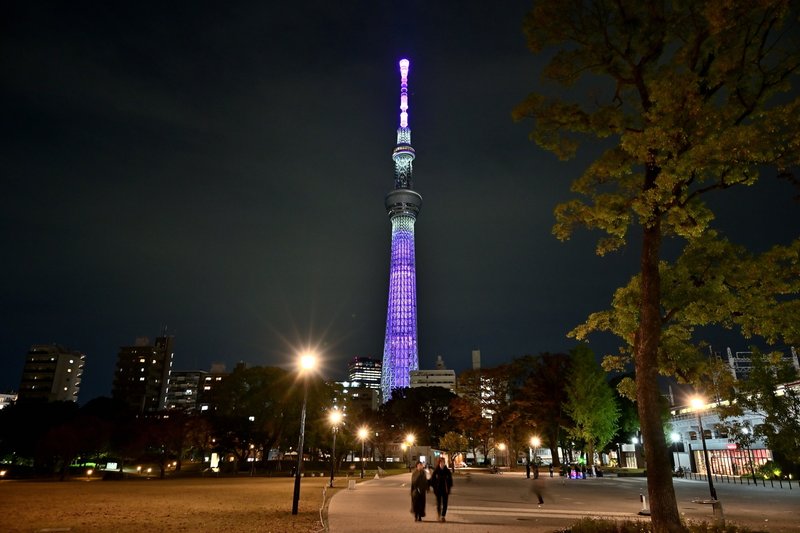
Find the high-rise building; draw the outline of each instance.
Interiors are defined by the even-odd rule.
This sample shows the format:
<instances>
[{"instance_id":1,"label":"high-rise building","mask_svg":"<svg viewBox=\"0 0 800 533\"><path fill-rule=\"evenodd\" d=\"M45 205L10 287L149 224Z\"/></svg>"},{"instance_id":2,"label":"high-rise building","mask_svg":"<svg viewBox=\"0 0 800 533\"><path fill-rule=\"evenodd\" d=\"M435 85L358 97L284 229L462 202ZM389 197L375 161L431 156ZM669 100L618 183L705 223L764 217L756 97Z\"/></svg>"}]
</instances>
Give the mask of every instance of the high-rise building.
<instances>
[{"instance_id":1,"label":"high-rise building","mask_svg":"<svg viewBox=\"0 0 800 533\"><path fill-rule=\"evenodd\" d=\"M18 394L18 402L30 402L77 401L79 392L85 359L85 355L77 351L71 351L59 345L32 345L27 355Z\"/></svg>"},{"instance_id":2,"label":"high-rise building","mask_svg":"<svg viewBox=\"0 0 800 533\"><path fill-rule=\"evenodd\" d=\"M409 61L403 58L399 63L401 78L400 103L400 123L397 133L397 143L392 155L395 169L394 189L385 196L385 204L391 223L391 250L388 304L381 381L382 401L389 401L393 389L410 386L410 371L418 369L417 310L414 225L422 203L422 196L413 189L412 168L415 152L411 145L411 130L408 123L408 83Z\"/></svg>"},{"instance_id":3,"label":"high-rise building","mask_svg":"<svg viewBox=\"0 0 800 533\"><path fill-rule=\"evenodd\" d=\"M223 382L232 374L228 372L224 363L212 363L210 371L203 376L198 396L198 408L200 412L211 413L216 412L224 398L224 391ZM235 366L235 370L242 370L246 368L246 363L240 362Z\"/></svg>"},{"instance_id":4,"label":"high-rise building","mask_svg":"<svg viewBox=\"0 0 800 533\"><path fill-rule=\"evenodd\" d=\"M175 409L190 412L195 411L198 407L198 399L200 390L207 372L203 371L173 371L170 373L166 400L166 409Z\"/></svg>"},{"instance_id":5,"label":"high-rise building","mask_svg":"<svg viewBox=\"0 0 800 533\"><path fill-rule=\"evenodd\" d=\"M381 388L382 363L380 360L367 357L355 357L348 363L348 376L350 382L358 383L363 387L374 388L380 390Z\"/></svg>"},{"instance_id":6,"label":"high-rise building","mask_svg":"<svg viewBox=\"0 0 800 533\"><path fill-rule=\"evenodd\" d=\"M155 343L151 345L148 338L138 338L133 346L120 347L112 388L112 397L120 400L127 404L133 411L140 413L154 412L166 408L169 378L173 359L174 336L163 336L156 338Z\"/></svg>"}]
</instances>

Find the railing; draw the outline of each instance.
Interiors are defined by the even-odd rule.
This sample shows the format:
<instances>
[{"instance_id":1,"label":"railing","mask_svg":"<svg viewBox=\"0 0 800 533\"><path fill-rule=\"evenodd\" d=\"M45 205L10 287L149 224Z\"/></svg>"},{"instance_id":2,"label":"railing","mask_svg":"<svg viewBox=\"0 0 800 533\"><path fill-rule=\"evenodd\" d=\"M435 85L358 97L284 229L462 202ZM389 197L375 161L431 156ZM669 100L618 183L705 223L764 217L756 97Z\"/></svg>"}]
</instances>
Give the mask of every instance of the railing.
<instances>
[{"instance_id":1,"label":"railing","mask_svg":"<svg viewBox=\"0 0 800 533\"><path fill-rule=\"evenodd\" d=\"M791 478L783 479L780 478L776 479L766 479L762 476L757 476L754 478L751 476L736 476L719 474L713 474L712 478L715 483L723 482L727 483L758 486L760 479L761 485L765 487L768 480L771 487L784 488L784 484L788 486L789 490L793 489ZM690 472L683 472L683 476L677 476L695 480L707 480L708 475Z\"/></svg>"}]
</instances>

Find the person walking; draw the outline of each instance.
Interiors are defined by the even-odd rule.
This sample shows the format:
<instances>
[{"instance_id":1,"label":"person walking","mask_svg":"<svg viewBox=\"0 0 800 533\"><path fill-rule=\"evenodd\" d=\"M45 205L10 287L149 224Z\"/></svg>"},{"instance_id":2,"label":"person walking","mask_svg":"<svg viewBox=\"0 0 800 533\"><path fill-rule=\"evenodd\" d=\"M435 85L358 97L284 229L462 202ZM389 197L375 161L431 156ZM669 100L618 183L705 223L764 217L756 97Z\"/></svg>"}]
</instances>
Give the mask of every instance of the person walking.
<instances>
[{"instance_id":1,"label":"person walking","mask_svg":"<svg viewBox=\"0 0 800 533\"><path fill-rule=\"evenodd\" d=\"M421 462L417 462L416 467L412 474L411 481L411 495L412 511L415 516L415 521L421 521L425 515L426 499L426 493L429 487L429 483L426 475L424 471L424 466Z\"/></svg>"},{"instance_id":2,"label":"person walking","mask_svg":"<svg viewBox=\"0 0 800 533\"><path fill-rule=\"evenodd\" d=\"M540 507L545 503L543 498L544 492L543 481L538 478L538 476L534 478L534 479L531 485L531 492L537 496L538 502L538 506Z\"/></svg>"},{"instance_id":3,"label":"person walking","mask_svg":"<svg viewBox=\"0 0 800 533\"><path fill-rule=\"evenodd\" d=\"M431 485L436 496L437 508L437 515L440 521L445 522L445 517L447 512L449 496L452 487L453 481L452 473L447 466L444 457L439 457L437 466L432 475L431 480Z\"/></svg>"}]
</instances>

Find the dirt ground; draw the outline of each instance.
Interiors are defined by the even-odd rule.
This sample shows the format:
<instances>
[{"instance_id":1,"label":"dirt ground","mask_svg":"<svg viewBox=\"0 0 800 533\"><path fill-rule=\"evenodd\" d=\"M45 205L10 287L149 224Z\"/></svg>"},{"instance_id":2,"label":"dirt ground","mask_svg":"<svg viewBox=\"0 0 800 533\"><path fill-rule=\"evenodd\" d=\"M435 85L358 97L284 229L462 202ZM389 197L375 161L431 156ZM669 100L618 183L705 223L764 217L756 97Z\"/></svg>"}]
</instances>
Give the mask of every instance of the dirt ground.
<instances>
[{"instance_id":1,"label":"dirt ground","mask_svg":"<svg viewBox=\"0 0 800 533\"><path fill-rule=\"evenodd\" d=\"M326 489L328 480L324 478L302 478L298 516L291 515L293 496L293 478L238 477L230 478L157 479L116 481L86 480L56 481L0 481L0 533L61 532L88 533L196 532L252 533L312 532L324 530L320 518L320 510L336 489ZM337 480L338 485L346 482Z\"/></svg>"}]
</instances>

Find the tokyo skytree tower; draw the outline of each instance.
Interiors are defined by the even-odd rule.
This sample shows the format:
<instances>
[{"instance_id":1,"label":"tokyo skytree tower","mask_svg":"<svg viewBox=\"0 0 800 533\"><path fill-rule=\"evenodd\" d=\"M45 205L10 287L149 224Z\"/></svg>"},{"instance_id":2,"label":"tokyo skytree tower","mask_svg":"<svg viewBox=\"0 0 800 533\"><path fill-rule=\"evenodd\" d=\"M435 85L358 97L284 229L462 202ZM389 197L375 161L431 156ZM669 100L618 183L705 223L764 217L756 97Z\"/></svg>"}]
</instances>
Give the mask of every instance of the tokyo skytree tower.
<instances>
[{"instance_id":1,"label":"tokyo skytree tower","mask_svg":"<svg viewBox=\"0 0 800 533\"><path fill-rule=\"evenodd\" d=\"M408 124L408 83L409 61L403 58L399 63L401 78L400 103L400 123L397 133L397 143L392 156L395 168L394 189L385 196L385 204L391 223L391 252L388 306L381 380L382 402L390 400L393 389L410 386L410 371L419 369L418 356L416 283L414 232L415 221L422 203L422 196L413 189L412 168L415 152L411 145L411 131Z\"/></svg>"}]
</instances>

